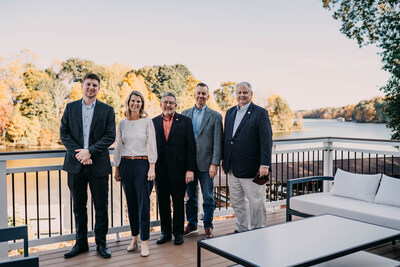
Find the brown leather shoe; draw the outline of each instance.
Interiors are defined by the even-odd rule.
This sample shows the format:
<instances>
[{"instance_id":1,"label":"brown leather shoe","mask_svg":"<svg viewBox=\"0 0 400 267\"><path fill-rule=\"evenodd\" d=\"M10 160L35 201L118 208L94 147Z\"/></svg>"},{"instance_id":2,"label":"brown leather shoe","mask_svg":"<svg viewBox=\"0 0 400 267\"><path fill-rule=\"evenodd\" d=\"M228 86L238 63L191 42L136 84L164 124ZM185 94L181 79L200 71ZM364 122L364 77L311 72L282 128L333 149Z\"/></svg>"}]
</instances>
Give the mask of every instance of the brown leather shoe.
<instances>
[{"instance_id":1,"label":"brown leather shoe","mask_svg":"<svg viewBox=\"0 0 400 267\"><path fill-rule=\"evenodd\" d=\"M193 226L189 224L185 227L184 231L183 236L187 236L193 233L194 233L198 232L198 228Z\"/></svg>"},{"instance_id":2,"label":"brown leather shoe","mask_svg":"<svg viewBox=\"0 0 400 267\"><path fill-rule=\"evenodd\" d=\"M209 227L205 229L205 238L207 239L216 237L215 236L213 230L213 228Z\"/></svg>"}]
</instances>

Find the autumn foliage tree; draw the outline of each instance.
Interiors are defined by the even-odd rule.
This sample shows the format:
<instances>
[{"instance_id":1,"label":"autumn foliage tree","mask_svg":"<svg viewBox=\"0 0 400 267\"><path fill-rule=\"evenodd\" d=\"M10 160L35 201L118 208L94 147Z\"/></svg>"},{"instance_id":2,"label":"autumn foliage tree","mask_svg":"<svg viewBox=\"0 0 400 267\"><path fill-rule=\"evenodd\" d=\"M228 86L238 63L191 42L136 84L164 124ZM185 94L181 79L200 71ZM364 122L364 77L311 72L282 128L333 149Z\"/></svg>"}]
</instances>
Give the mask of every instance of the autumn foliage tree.
<instances>
[{"instance_id":1,"label":"autumn foliage tree","mask_svg":"<svg viewBox=\"0 0 400 267\"><path fill-rule=\"evenodd\" d=\"M341 117L346 120L351 121L361 122L380 123L385 122L388 120L387 116L384 111L385 103L385 99L382 97L375 97L369 100L363 100L358 103L354 105L350 105L341 107L331 107L315 109L301 112L302 116L305 118L336 119Z\"/></svg>"},{"instance_id":2,"label":"autumn foliage tree","mask_svg":"<svg viewBox=\"0 0 400 267\"><path fill-rule=\"evenodd\" d=\"M140 91L143 95L145 100L145 108L151 119L161 113L160 100L163 93L172 92L176 95L178 102L178 112L193 106L195 102L194 96L195 88L199 82L184 64L147 66L136 70L116 63L110 66L106 65L99 65L90 60L75 58L69 58L64 61L53 62L51 66L45 69L38 68L35 64L36 56L28 50L23 50L13 58L7 61L0 57L0 128L3 144L22 147L39 145L43 146L52 145L59 142L59 135L60 119L67 103L78 100L82 98L82 79L89 72L97 73L101 79L100 89L98 99L114 107L117 122L124 117L125 101L130 92L134 90ZM227 109L236 104L234 95L236 83L228 81L223 83L213 93L210 87L210 97L206 105L223 115Z\"/></svg>"},{"instance_id":3,"label":"autumn foliage tree","mask_svg":"<svg viewBox=\"0 0 400 267\"><path fill-rule=\"evenodd\" d=\"M5 145L5 141L6 131L10 124L12 115L13 107L11 103L11 95L9 91L8 92L7 87L3 80L0 77L0 131L2 137L2 141L3 145Z\"/></svg>"},{"instance_id":4,"label":"autumn foliage tree","mask_svg":"<svg viewBox=\"0 0 400 267\"><path fill-rule=\"evenodd\" d=\"M290 131L293 127L293 121L294 115L289 105L281 96L277 94L272 94L267 100L264 104L264 108L268 111L273 131L278 131L285 132Z\"/></svg>"}]
</instances>

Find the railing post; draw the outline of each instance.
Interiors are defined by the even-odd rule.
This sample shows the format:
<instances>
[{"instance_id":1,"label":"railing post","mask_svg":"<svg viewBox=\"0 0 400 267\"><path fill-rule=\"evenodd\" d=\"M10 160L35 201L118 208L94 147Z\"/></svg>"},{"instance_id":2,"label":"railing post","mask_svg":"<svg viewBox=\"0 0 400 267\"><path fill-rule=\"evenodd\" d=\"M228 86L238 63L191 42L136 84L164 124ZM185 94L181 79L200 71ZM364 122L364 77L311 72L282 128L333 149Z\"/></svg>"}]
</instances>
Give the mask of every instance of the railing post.
<instances>
[{"instance_id":1,"label":"railing post","mask_svg":"<svg viewBox=\"0 0 400 267\"><path fill-rule=\"evenodd\" d=\"M325 149L323 153L324 153L323 172L323 176L332 176L333 174L333 155L332 146L333 142L328 139L328 141L324 142L323 145ZM323 184L323 191L325 192L329 192L331 188L332 184L332 182L330 181L324 181Z\"/></svg>"},{"instance_id":2,"label":"railing post","mask_svg":"<svg viewBox=\"0 0 400 267\"><path fill-rule=\"evenodd\" d=\"M0 160L0 228L7 228L8 226L8 219L7 198L7 177L6 160ZM4 242L0 243L0 259L7 259L8 257L8 248L9 250L8 242Z\"/></svg>"}]
</instances>

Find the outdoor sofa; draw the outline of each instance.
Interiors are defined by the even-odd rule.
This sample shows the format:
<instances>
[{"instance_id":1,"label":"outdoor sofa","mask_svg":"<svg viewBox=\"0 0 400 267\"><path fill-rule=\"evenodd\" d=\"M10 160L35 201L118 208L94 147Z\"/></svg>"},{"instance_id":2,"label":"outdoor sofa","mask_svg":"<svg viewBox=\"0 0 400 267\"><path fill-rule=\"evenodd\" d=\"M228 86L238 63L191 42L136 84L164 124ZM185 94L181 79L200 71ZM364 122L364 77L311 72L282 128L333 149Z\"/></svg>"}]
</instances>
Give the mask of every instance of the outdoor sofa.
<instances>
[{"instance_id":1,"label":"outdoor sofa","mask_svg":"<svg viewBox=\"0 0 400 267\"><path fill-rule=\"evenodd\" d=\"M351 173L338 169L335 176L310 177L288 180L287 185L288 190L286 212L286 221L291 221L292 215L304 217L326 214L331 214L400 230L400 179L387 176L383 174L376 174L372 175ZM294 196L294 185L320 181L324 180L332 181L334 182L330 192L322 192Z\"/></svg>"}]
</instances>

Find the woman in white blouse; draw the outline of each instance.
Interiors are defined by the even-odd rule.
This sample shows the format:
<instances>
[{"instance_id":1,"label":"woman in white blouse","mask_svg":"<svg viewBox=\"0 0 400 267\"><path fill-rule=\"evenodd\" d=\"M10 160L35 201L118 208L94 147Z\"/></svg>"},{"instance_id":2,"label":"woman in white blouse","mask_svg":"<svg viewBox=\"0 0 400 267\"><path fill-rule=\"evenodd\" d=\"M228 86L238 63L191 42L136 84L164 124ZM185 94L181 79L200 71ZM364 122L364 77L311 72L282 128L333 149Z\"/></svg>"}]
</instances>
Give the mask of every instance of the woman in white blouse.
<instances>
[{"instance_id":1,"label":"woman in white blouse","mask_svg":"<svg viewBox=\"0 0 400 267\"><path fill-rule=\"evenodd\" d=\"M140 230L140 237L142 241L141 256L149 256L149 250L148 241L150 234L150 196L153 186L153 181L155 178L155 163L157 159L157 153L155 132L153 123L151 119L147 118L147 114L144 110L144 96L138 91L132 91L127 98L125 102L125 118L119 122L114 153L115 181L121 181L125 192L127 202L129 218L133 238L127 249L128 252L136 250L138 246L138 235Z\"/></svg>"}]
</instances>

